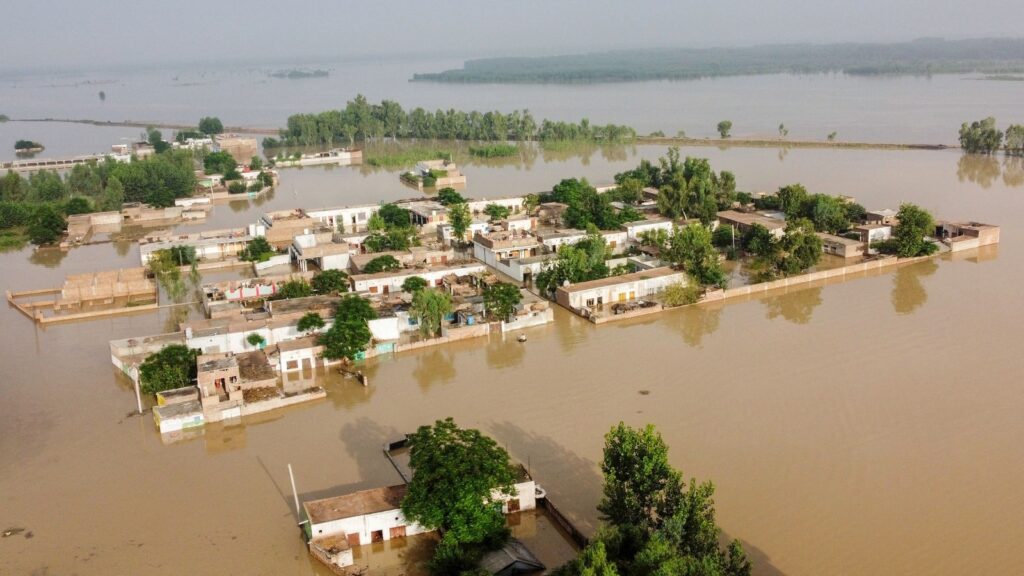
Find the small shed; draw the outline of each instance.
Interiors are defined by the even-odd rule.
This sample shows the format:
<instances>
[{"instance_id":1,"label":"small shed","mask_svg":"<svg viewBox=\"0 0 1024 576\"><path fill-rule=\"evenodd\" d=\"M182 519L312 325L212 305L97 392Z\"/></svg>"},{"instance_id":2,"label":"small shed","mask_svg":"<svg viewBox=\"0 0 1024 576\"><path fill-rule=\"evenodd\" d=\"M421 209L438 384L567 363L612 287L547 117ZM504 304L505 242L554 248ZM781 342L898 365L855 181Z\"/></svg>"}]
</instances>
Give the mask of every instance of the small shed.
<instances>
[{"instance_id":1,"label":"small shed","mask_svg":"<svg viewBox=\"0 0 1024 576\"><path fill-rule=\"evenodd\" d=\"M546 568L526 547L521 541L512 538L500 549L487 553L480 562L480 566L489 573L498 576L511 576L540 573Z\"/></svg>"}]
</instances>

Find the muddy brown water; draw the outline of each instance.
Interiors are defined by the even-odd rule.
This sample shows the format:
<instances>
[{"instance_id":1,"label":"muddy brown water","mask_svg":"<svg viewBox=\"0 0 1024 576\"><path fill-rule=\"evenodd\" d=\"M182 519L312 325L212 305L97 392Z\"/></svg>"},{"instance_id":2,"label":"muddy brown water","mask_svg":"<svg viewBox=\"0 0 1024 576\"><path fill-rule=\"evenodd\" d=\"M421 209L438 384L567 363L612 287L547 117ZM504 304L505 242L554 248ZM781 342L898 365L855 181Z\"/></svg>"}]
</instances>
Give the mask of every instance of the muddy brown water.
<instances>
[{"instance_id":1,"label":"muddy brown water","mask_svg":"<svg viewBox=\"0 0 1024 576\"><path fill-rule=\"evenodd\" d=\"M201 437L165 446L148 416L132 416L134 392L109 363L108 340L163 332L179 318L165 312L38 329L13 309L0 306L0 529L23 527L35 536L0 539L0 574L220 574L230 570L256 574L322 574L298 539L286 465L293 464L301 498L316 498L397 480L380 451L382 441L445 415L489 433L530 468L555 503L589 531L597 525L602 435L620 419L634 425L655 423L671 447L671 459L686 475L715 481L718 516L728 536L744 540L760 574L907 574L1022 573L1024 446L1020 286L1024 283L1024 187L982 158L963 160L955 152L720 149L685 149L737 174L741 188L759 190L799 181L814 191L852 195L869 207L897 207L900 200L917 201L941 217L978 219L1003 225L999 247L919 264L858 280L710 307L697 307L598 328L557 309L555 323L529 332L526 344L498 336L395 356L368 365L369 389L327 373L318 377L330 394L322 401L244 420L240 427L209 426ZM219 206L205 228L251 223L264 208L342 204L406 196L394 172L367 173L355 169L284 171L282 187L261 206ZM642 157L657 158L661 148L635 147L610 160L598 154L517 167L467 167L471 196L547 189L561 177L584 176L601 183ZM58 253L11 252L0 255L0 285L15 290L57 285L67 273L138 265L137 246L104 244Z\"/></svg>"}]
</instances>

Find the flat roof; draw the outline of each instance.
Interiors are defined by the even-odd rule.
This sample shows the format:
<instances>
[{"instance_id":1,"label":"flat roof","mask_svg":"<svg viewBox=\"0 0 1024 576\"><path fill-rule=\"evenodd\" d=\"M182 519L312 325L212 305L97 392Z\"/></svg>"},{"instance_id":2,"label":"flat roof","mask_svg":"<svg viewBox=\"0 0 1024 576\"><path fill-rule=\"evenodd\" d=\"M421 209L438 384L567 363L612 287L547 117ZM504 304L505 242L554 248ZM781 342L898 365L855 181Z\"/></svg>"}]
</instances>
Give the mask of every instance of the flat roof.
<instances>
[{"instance_id":1,"label":"flat roof","mask_svg":"<svg viewBox=\"0 0 1024 576\"><path fill-rule=\"evenodd\" d=\"M731 210L727 210L716 213L718 218L727 220L750 226L756 223L761 225L771 230L785 227L785 222L756 213L747 213Z\"/></svg>"},{"instance_id":2,"label":"flat roof","mask_svg":"<svg viewBox=\"0 0 1024 576\"><path fill-rule=\"evenodd\" d=\"M671 218L663 217L659 217L657 218L653 218L628 222L623 224L624 227L632 227L639 226L647 224L657 224L669 222L673 222Z\"/></svg>"},{"instance_id":3,"label":"flat roof","mask_svg":"<svg viewBox=\"0 0 1024 576\"><path fill-rule=\"evenodd\" d=\"M567 287L559 287L558 290L563 290L568 293L571 293L641 280L657 278L678 274L682 275L683 273L668 267L660 267L623 275L615 276L574 284Z\"/></svg>"},{"instance_id":4,"label":"flat roof","mask_svg":"<svg viewBox=\"0 0 1024 576\"><path fill-rule=\"evenodd\" d=\"M859 240L855 240L832 234L821 232L817 232L816 235L824 241L830 241L828 242L838 243L849 246L858 246L863 244L863 242Z\"/></svg>"},{"instance_id":5,"label":"flat roof","mask_svg":"<svg viewBox=\"0 0 1024 576\"><path fill-rule=\"evenodd\" d=\"M311 523L316 524L392 510L399 509L408 487L404 484L370 489L335 497L305 502L303 506Z\"/></svg>"},{"instance_id":6,"label":"flat roof","mask_svg":"<svg viewBox=\"0 0 1024 576\"><path fill-rule=\"evenodd\" d=\"M870 230L882 228L889 228L893 227L889 224L871 223L873 224L862 224L854 227L854 230Z\"/></svg>"}]
</instances>

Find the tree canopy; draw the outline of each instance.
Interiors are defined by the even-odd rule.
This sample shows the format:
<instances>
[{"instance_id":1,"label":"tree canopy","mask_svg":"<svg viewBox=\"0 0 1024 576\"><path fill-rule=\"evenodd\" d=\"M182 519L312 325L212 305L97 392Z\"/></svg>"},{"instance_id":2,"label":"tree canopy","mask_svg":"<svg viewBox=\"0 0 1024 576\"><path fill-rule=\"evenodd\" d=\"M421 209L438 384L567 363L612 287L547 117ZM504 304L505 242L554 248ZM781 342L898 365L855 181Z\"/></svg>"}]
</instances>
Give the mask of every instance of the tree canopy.
<instances>
[{"instance_id":1,"label":"tree canopy","mask_svg":"<svg viewBox=\"0 0 1024 576\"><path fill-rule=\"evenodd\" d=\"M263 236L257 236L247 243L246 247L241 250L238 254L239 259L243 261L260 262L266 261L276 253L273 248Z\"/></svg>"},{"instance_id":2,"label":"tree canopy","mask_svg":"<svg viewBox=\"0 0 1024 576\"><path fill-rule=\"evenodd\" d=\"M308 312L300 318L297 324L297 329L301 332L317 331L325 326L325 322L319 314L315 312Z\"/></svg>"},{"instance_id":3,"label":"tree canopy","mask_svg":"<svg viewBox=\"0 0 1024 576\"><path fill-rule=\"evenodd\" d=\"M970 124L963 123L959 132L959 138L961 146L967 153L991 154L999 150L1004 134L996 128L996 120L992 117L988 117L982 120L975 121Z\"/></svg>"},{"instance_id":4,"label":"tree canopy","mask_svg":"<svg viewBox=\"0 0 1024 576\"><path fill-rule=\"evenodd\" d=\"M188 386L195 379L197 371L196 361L199 351L180 344L173 344L164 347L158 352L151 355L139 366L140 380L140 389L147 394Z\"/></svg>"},{"instance_id":5,"label":"tree canopy","mask_svg":"<svg viewBox=\"0 0 1024 576\"><path fill-rule=\"evenodd\" d=\"M498 282L488 287L484 292L483 297L485 309L496 318L506 321L510 318L515 311L516 306L522 301L522 294L518 286L504 282Z\"/></svg>"},{"instance_id":6,"label":"tree canopy","mask_svg":"<svg viewBox=\"0 0 1024 576\"><path fill-rule=\"evenodd\" d=\"M668 248L662 255L664 259L676 265L682 265L684 269L693 280L705 286L712 285L726 287L727 279L721 267L719 260L719 255L712 242L712 234L707 227L699 223L694 223L685 227L675 229L670 239Z\"/></svg>"},{"instance_id":7,"label":"tree canopy","mask_svg":"<svg viewBox=\"0 0 1024 576\"><path fill-rule=\"evenodd\" d=\"M716 128L719 133L721 138L729 138L732 126L732 122L728 120L723 120L718 123Z\"/></svg>"},{"instance_id":8,"label":"tree canopy","mask_svg":"<svg viewBox=\"0 0 1024 576\"><path fill-rule=\"evenodd\" d=\"M935 251L935 246L924 238L934 233L935 227L933 218L930 213L914 204L906 203L900 206L897 216L898 221L893 234L896 246L896 254L900 257L913 257L930 254Z\"/></svg>"},{"instance_id":9,"label":"tree canopy","mask_svg":"<svg viewBox=\"0 0 1024 576\"><path fill-rule=\"evenodd\" d=\"M667 446L652 425L637 430L619 422L605 437L605 447L601 467L604 478L603 497L598 508L607 525L578 558L555 573L573 575L595 574L636 576L690 574L714 576L749 576L752 567L741 545L735 540L723 548L720 544L721 531L717 524L714 507L714 486L710 482L698 483L693 479L685 484L682 474L669 463Z\"/></svg>"},{"instance_id":10,"label":"tree canopy","mask_svg":"<svg viewBox=\"0 0 1024 576\"><path fill-rule=\"evenodd\" d=\"M67 227L67 223L63 216L55 209L49 205L42 205L37 207L29 218L28 231L29 240L34 244L41 245L54 243L61 237Z\"/></svg>"},{"instance_id":11,"label":"tree canopy","mask_svg":"<svg viewBox=\"0 0 1024 576\"><path fill-rule=\"evenodd\" d=\"M403 281L402 290L411 294L414 294L428 286L428 282L420 276L410 276Z\"/></svg>"},{"instance_id":12,"label":"tree canopy","mask_svg":"<svg viewBox=\"0 0 1024 576\"><path fill-rule=\"evenodd\" d=\"M324 348L323 356L329 359L337 359L346 358L353 361L360 352L364 351L372 339L372 334L368 326L368 321L377 318L377 314L367 300L355 294L346 294L340 301L337 308L334 321L330 329L319 337L318 341Z\"/></svg>"},{"instance_id":13,"label":"tree canopy","mask_svg":"<svg viewBox=\"0 0 1024 576\"><path fill-rule=\"evenodd\" d=\"M466 233L472 223L472 219L468 205L463 202L459 203L448 205L448 219L452 226L452 230L454 235L460 242L465 240Z\"/></svg>"},{"instance_id":14,"label":"tree canopy","mask_svg":"<svg viewBox=\"0 0 1024 576\"><path fill-rule=\"evenodd\" d=\"M347 292L349 287L348 276L344 271L336 269L330 269L328 270L323 270L315 274L311 281L311 285L312 289L315 294L335 294Z\"/></svg>"},{"instance_id":15,"label":"tree canopy","mask_svg":"<svg viewBox=\"0 0 1024 576\"><path fill-rule=\"evenodd\" d=\"M536 286L542 293L549 294L567 282L575 283L604 278L611 273L605 261L608 255L608 249L603 237L597 230L592 228L587 237L573 245L563 245L559 247L557 257L553 260L546 263L544 269L537 275Z\"/></svg>"},{"instance_id":16,"label":"tree canopy","mask_svg":"<svg viewBox=\"0 0 1024 576\"><path fill-rule=\"evenodd\" d=\"M459 203L463 203L467 200L462 195L453 188L449 187L445 187L440 189L437 194L436 199L440 204L447 206Z\"/></svg>"},{"instance_id":17,"label":"tree canopy","mask_svg":"<svg viewBox=\"0 0 1024 576\"><path fill-rule=\"evenodd\" d=\"M358 95L341 110L330 110L314 114L296 114L289 117L279 139L266 139L264 145L333 145L340 143L386 138L442 139L447 140L524 141L531 140L552 141L582 140L608 142L630 141L636 138L635 131L629 127L614 125L592 125L585 119L577 123L543 121L539 124L528 110L503 113L497 111L479 112L468 112L451 109L432 112L419 107L406 112L398 102L387 99L373 105L362 95Z\"/></svg>"},{"instance_id":18,"label":"tree canopy","mask_svg":"<svg viewBox=\"0 0 1024 576\"><path fill-rule=\"evenodd\" d=\"M439 334L443 319L452 312L452 301L449 294L435 289L425 288L414 292L410 315L418 320L421 332L424 336L433 337Z\"/></svg>"},{"instance_id":19,"label":"tree canopy","mask_svg":"<svg viewBox=\"0 0 1024 576\"><path fill-rule=\"evenodd\" d=\"M410 464L413 474L400 508L406 518L428 528L441 530L442 534L439 553L431 567L434 573L453 573L452 567L473 563L466 560L483 549L499 546L507 536L501 501L496 496L514 494L515 477L506 451L491 439L474 429L462 429L450 418L435 422L434 426L423 426L409 436Z\"/></svg>"},{"instance_id":20,"label":"tree canopy","mask_svg":"<svg viewBox=\"0 0 1024 576\"><path fill-rule=\"evenodd\" d=\"M394 256L388 255L382 255L370 260L363 268L363 273L368 274L397 270L401 268L401 264Z\"/></svg>"},{"instance_id":21,"label":"tree canopy","mask_svg":"<svg viewBox=\"0 0 1024 576\"><path fill-rule=\"evenodd\" d=\"M207 135L214 135L224 133L224 127L220 119L216 117L204 117L199 120L198 127L199 131Z\"/></svg>"}]
</instances>

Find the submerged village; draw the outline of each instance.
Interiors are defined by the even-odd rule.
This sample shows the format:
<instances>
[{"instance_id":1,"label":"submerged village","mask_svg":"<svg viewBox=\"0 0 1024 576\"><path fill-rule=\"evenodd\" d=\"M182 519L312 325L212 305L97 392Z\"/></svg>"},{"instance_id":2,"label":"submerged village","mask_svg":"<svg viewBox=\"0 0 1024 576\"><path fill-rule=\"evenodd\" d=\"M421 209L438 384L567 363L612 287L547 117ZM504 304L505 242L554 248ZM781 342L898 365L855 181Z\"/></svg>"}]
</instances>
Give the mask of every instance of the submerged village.
<instances>
[{"instance_id":1,"label":"submerged village","mask_svg":"<svg viewBox=\"0 0 1024 576\"><path fill-rule=\"evenodd\" d=\"M69 215L50 242L67 251L133 226L140 249L139 267L69 275L62 286L6 293L9 304L40 325L150 312L180 302L190 281L199 296L204 318L184 318L175 331L110 341L110 360L134 385L138 414L148 411L165 444L190 440L209 423L238 423L247 416L326 398L329 391L301 375L321 366L350 376L352 386L387 386L369 379L360 367L388 355L475 338L509 338L529 347L530 329L560 320L559 307L596 326L656 314L675 308L738 299L782 289L854 279L943 254L969 251L999 243L999 225L973 221L963 214L943 221L915 204L861 207L856 198L816 193L796 184L754 194L737 190L734 174L714 171L707 160L681 157L675 147L657 164L645 161L597 186L567 176L547 191L497 197L471 191L470 178L451 158L423 158L400 174L395 186L406 186L411 198L391 203L295 208L266 212L245 227L189 233L175 227L204 220L220 203L237 195L258 196L278 185L278 171L303 166L360 164L364 153L356 148L261 158L256 140L238 135L195 135L170 144L159 140L116 146L109 154L56 161L21 160L5 166L11 174L108 162L132 165L170 148L195 153L194 189L169 201L124 203L115 196L100 211ZM431 498L416 472L432 465L423 447L448 438L467 452L446 457L474 461L502 452L490 439L446 421L399 438L381 439L384 455L396 469L396 484L301 502L295 492L295 507L310 554L337 574L360 574L360 547L455 527L436 519L430 529L413 518L435 518L422 502ZM587 539L558 510L522 463L510 463L506 453L492 474L500 488L485 490L482 496L502 521L524 511L544 508L574 547L591 551ZM546 565L523 541L515 538L473 560L489 574L534 573ZM219 270L238 272L236 279L204 283L202 273ZM742 551L721 551L722 563L735 562L743 574ZM436 554L445 555L445 538Z\"/></svg>"}]
</instances>

